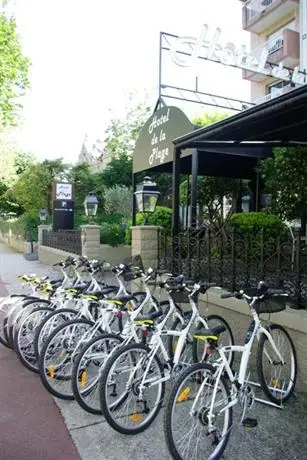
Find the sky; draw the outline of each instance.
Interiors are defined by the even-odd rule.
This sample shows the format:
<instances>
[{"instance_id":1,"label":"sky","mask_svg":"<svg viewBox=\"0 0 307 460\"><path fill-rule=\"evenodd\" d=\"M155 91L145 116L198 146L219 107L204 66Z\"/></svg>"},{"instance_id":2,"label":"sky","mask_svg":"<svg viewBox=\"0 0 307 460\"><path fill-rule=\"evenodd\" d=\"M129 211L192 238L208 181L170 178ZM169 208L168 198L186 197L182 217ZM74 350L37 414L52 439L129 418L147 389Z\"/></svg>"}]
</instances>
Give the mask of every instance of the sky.
<instances>
[{"instance_id":1,"label":"sky","mask_svg":"<svg viewBox=\"0 0 307 460\"><path fill-rule=\"evenodd\" d=\"M202 25L207 23L213 32L217 26L222 29L222 42L233 42L237 45L249 43L249 34L242 31L242 3L238 0L157 0L153 1L139 0L86 0L18 0L14 8L24 51L30 58L32 63L30 75L31 87L23 101L22 126L13 133L22 148L33 153L39 158L56 158L61 157L70 162L76 161L86 132L90 139L102 138L110 116L110 110L118 116L123 117L128 93L138 91L138 97L143 98L146 90L153 108L158 95L159 32L163 31L182 36L198 36ZM177 66L166 56L163 65L163 82L171 84L181 83L192 86L197 74L199 79L199 86L201 90L249 101L249 83L241 79L240 70L206 62L196 68L188 69ZM206 107L190 104L183 107L189 117L205 111ZM170 105L181 106L177 101L167 100Z\"/></svg>"}]
</instances>

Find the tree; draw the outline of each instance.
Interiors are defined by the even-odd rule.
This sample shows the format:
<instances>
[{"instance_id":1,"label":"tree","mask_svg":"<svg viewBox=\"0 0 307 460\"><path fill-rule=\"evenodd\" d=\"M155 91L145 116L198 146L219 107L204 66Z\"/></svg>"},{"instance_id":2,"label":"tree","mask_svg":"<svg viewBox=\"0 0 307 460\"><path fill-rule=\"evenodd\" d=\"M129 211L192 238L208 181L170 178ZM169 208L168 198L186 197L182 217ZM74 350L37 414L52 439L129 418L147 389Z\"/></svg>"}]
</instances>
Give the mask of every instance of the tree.
<instances>
[{"instance_id":1,"label":"tree","mask_svg":"<svg viewBox=\"0 0 307 460\"><path fill-rule=\"evenodd\" d=\"M133 195L132 190L124 186L119 186L117 185L105 191L105 210L109 213L116 212L122 215L126 223L130 219L132 215L132 211Z\"/></svg>"},{"instance_id":2,"label":"tree","mask_svg":"<svg viewBox=\"0 0 307 460\"><path fill-rule=\"evenodd\" d=\"M0 212L5 213L11 212L20 213L21 209L19 205L13 200L7 196L9 190L18 180L20 176L25 170L34 160L30 154L23 153L14 143L1 139L0 142Z\"/></svg>"},{"instance_id":3,"label":"tree","mask_svg":"<svg viewBox=\"0 0 307 460\"><path fill-rule=\"evenodd\" d=\"M150 109L145 103L139 103L135 106L134 99L134 95L130 95L129 101L125 111L125 117L122 118L112 117L106 130L106 137L104 141L104 152L113 159L125 156L131 159L134 151L136 141L142 128L150 113Z\"/></svg>"},{"instance_id":4,"label":"tree","mask_svg":"<svg viewBox=\"0 0 307 460\"><path fill-rule=\"evenodd\" d=\"M103 196L104 194L103 186L100 175L97 173L91 173L91 165L86 163L82 163L74 166L71 169L68 176L69 180L73 182L75 186L75 212L77 213L84 214L84 208L83 203L86 196L89 192L94 191L99 198L100 204L98 208L98 212L102 211Z\"/></svg>"},{"instance_id":5,"label":"tree","mask_svg":"<svg viewBox=\"0 0 307 460\"><path fill-rule=\"evenodd\" d=\"M200 211L200 222L204 219L208 220L212 226L218 227L218 228L224 224L223 201L223 197L230 198L238 193L239 189L239 184L237 180L229 178L202 176L198 176L197 181L197 201ZM225 112L221 113L206 113L193 120L194 125L203 126L215 123L228 117L230 114ZM180 200L182 205L186 205L190 203L190 190L187 198L188 186L188 181L184 180L180 186Z\"/></svg>"},{"instance_id":6,"label":"tree","mask_svg":"<svg viewBox=\"0 0 307 460\"><path fill-rule=\"evenodd\" d=\"M56 177L65 171L67 167L62 161L62 159L58 159L54 160L45 160L42 162L31 165L31 168L27 168L12 188L8 191L7 196L17 202L23 209L26 214L30 216L38 216L39 209L42 207L47 207L49 214L51 214L52 206L52 183Z\"/></svg>"},{"instance_id":7,"label":"tree","mask_svg":"<svg viewBox=\"0 0 307 460\"><path fill-rule=\"evenodd\" d=\"M28 58L23 55L22 50L21 43L17 33L17 28L15 19L11 17L7 17L3 12L0 16L0 105L0 126L4 127L16 124L18 111L21 107L20 101L20 97L24 95L26 89L29 85L28 74L30 62Z\"/></svg>"},{"instance_id":8,"label":"tree","mask_svg":"<svg viewBox=\"0 0 307 460\"><path fill-rule=\"evenodd\" d=\"M193 120L193 124L201 127L203 126L207 126L213 124L229 117L231 114L227 112L216 112L214 113L205 113L202 115L197 117Z\"/></svg>"},{"instance_id":9,"label":"tree","mask_svg":"<svg viewBox=\"0 0 307 460\"><path fill-rule=\"evenodd\" d=\"M298 147L277 148L273 150L273 156L262 161L260 168L266 192L272 193L272 199L271 210L287 220L292 220L306 215L307 195L307 147L297 146Z\"/></svg>"},{"instance_id":10,"label":"tree","mask_svg":"<svg viewBox=\"0 0 307 460\"><path fill-rule=\"evenodd\" d=\"M239 183L236 179L204 176L198 176L197 181L197 202L199 206L200 213L199 214L200 221L207 220L214 227L219 228L224 225L223 200L224 197L231 198L239 191ZM180 186L180 200L182 205L187 205L187 199L190 204L191 193L190 189L187 198L187 181L184 181Z\"/></svg>"},{"instance_id":11,"label":"tree","mask_svg":"<svg viewBox=\"0 0 307 460\"><path fill-rule=\"evenodd\" d=\"M126 154L122 153L117 158L115 157L110 161L104 170L100 174L100 178L103 185L107 188L111 188L117 185L129 187L132 185L132 158Z\"/></svg>"}]
</instances>

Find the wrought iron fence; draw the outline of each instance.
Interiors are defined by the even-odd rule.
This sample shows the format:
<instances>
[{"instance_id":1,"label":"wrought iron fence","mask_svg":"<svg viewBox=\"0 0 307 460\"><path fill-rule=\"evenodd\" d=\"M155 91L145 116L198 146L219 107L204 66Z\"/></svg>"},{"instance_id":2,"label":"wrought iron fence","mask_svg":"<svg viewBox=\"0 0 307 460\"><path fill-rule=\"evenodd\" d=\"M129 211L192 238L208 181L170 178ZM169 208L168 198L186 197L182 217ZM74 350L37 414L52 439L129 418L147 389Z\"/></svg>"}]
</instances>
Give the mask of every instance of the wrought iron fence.
<instances>
[{"instance_id":1,"label":"wrought iron fence","mask_svg":"<svg viewBox=\"0 0 307 460\"><path fill-rule=\"evenodd\" d=\"M289 294L292 308L307 308L307 239L297 235L293 238L287 235L274 238L267 236L264 231L252 234L240 234L232 230L214 231L207 229L201 230L189 229L182 232L174 238L161 231L159 237L159 268L168 270L175 274L184 274L191 279L198 280L205 280L216 283L220 286L232 290L240 288L255 288L260 280L266 280L271 287L284 288Z\"/></svg>"},{"instance_id":2,"label":"wrought iron fence","mask_svg":"<svg viewBox=\"0 0 307 460\"><path fill-rule=\"evenodd\" d=\"M43 230L42 235L42 239L43 245L54 248L64 250L64 251L80 255L82 254L81 239L81 230L60 230L56 231L48 230Z\"/></svg>"}]
</instances>

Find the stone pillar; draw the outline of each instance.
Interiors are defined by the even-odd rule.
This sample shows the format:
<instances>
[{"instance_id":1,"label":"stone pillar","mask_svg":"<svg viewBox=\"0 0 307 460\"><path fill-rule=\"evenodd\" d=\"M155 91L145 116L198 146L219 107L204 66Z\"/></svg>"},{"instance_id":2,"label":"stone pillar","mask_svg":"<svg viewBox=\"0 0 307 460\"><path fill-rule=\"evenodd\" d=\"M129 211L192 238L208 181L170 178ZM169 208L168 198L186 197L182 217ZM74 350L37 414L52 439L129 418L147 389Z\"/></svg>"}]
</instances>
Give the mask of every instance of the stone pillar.
<instances>
[{"instance_id":1,"label":"stone pillar","mask_svg":"<svg viewBox=\"0 0 307 460\"><path fill-rule=\"evenodd\" d=\"M42 224L38 226L38 243L39 245L43 245L43 230L48 230L49 232L52 228L52 225L50 224Z\"/></svg>"},{"instance_id":2,"label":"stone pillar","mask_svg":"<svg viewBox=\"0 0 307 460\"><path fill-rule=\"evenodd\" d=\"M89 260L94 259L100 259L101 255L100 254L100 226L96 225L82 225L81 228L81 234L82 256L87 256Z\"/></svg>"},{"instance_id":3,"label":"stone pillar","mask_svg":"<svg viewBox=\"0 0 307 460\"><path fill-rule=\"evenodd\" d=\"M159 232L163 228L156 226L145 225L141 226L132 226L132 256L140 254L145 269L148 269L150 267L154 269L158 267L159 247Z\"/></svg>"}]
</instances>

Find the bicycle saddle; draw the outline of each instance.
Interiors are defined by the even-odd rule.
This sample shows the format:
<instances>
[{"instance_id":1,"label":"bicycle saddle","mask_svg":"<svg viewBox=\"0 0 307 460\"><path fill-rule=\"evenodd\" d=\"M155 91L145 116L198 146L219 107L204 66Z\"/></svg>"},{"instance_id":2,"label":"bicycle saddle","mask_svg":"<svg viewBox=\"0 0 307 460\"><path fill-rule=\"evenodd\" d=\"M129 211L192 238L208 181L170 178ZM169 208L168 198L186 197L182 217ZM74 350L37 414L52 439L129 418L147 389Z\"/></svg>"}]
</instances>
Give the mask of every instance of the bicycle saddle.
<instances>
[{"instance_id":1,"label":"bicycle saddle","mask_svg":"<svg viewBox=\"0 0 307 460\"><path fill-rule=\"evenodd\" d=\"M134 299L134 295L133 294L127 295L115 296L107 300L111 300L123 303L125 303L129 301Z\"/></svg>"},{"instance_id":2,"label":"bicycle saddle","mask_svg":"<svg viewBox=\"0 0 307 460\"><path fill-rule=\"evenodd\" d=\"M161 311L156 311L144 316L139 316L133 321L136 323L146 323L153 324L154 320L158 318L163 315L163 312Z\"/></svg>"},{"instance_id":3,"label":"bicycle saddle","mask_svg":"<svg viewBox=\"0 0 307 460\"><path fill-rule=\"evenodd\" d=\"M207 329L203 328L199 330L198 330L193 334L194 338L205 339L212 339L217 340L220 334L226 330L226 327L221 324Z\"/></svg>"}]
</instances>

